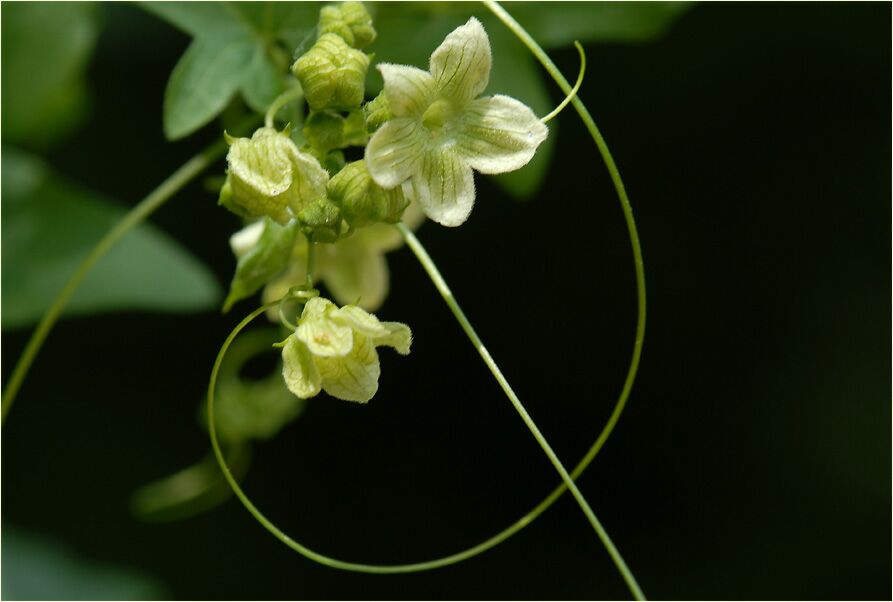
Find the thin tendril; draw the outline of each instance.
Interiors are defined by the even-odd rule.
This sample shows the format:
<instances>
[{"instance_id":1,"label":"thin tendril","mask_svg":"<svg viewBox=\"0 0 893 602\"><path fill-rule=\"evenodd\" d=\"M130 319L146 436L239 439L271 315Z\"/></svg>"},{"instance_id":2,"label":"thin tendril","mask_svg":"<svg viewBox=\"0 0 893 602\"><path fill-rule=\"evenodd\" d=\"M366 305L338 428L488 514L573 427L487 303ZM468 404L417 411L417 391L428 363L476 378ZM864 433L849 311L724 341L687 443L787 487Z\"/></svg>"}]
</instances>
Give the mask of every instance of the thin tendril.
<instances>
[{"instance_id":1,"label":"thin tendril","mask_svg":"<svg viewBox=\"0 0 893 602\"><path fill-rule=\"evenodd\" d=\"M303 90L299 87L294 87L280 94L270 105L265 115L264 123L267 128L273 127L276 114L286 105L303 97Z\"/></svg>"},{"instance_id":2,"label":"thin tendril","mask_svg":"<svg viewBox=\"0 0 893 602\"><path fill-rule=\"evenodd\" d=\"M574 86L561 103L550 113L541 119L542 124L547 123L559 114L576 96L583 82L586 66L586 59L585 52L579 41L575 41L574 44L578 51L580 56L580 68L577 80Z\"/></svg>"},{"instance_id":3,"label":"thin tendril","mask_svg":"<svg viewBox=\"0 0 893 602\"><path fill-rule=\"evenodd\" d=\"M227 147L224 140L219 140L189 160L164 181L138 204L100 240L78 267L45 314L31 336L11 376L3 395L0 421L4 421L28 372L43 344L70 299L83 279L92 268L124 235L154 212L196 176L224 154Z\"/></svg>"}]
</instances>

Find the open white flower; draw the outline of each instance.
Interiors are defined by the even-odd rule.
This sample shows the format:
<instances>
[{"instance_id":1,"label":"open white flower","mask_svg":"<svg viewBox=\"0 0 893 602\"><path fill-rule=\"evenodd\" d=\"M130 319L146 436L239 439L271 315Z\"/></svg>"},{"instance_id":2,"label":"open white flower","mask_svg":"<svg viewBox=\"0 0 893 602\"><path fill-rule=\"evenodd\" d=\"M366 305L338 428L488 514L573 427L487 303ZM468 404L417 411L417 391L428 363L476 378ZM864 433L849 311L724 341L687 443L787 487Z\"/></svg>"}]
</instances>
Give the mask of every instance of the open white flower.
<instances>
[{"instance_id":1,"label":"open white flower","mask_svg":"<svg viewBox=\"0 0 893 602\"><path fill-rule=\"evenodd\" d=\"M491 67L491 51L488 37L479 21L472 17L466 24L454 30L431 55L429 72L409 66L389 64L378 65L384 80L384 94L393 117L374 134L364 152L367 168L375 181L384 188L392 188L410 179L414 196L428 217L445 226L458 226L466 220L473 206L475 193L472 169L489 175L517 170L529 162L538 146L546 138L548 131L531 109L516 99L502 95L478 98L488 84Z\"/></svg>"},{"instance_id":2,"label":"open white flower","mask_svg":"<svg viewBox=\"0 0 893 602\"><path fill-rule=\"evenodd\" d=\"M288 339L283 349L283 376L290 391L301 398L313 397L323 390L333 397L363 403L369 401L377 392L380 367L376 347L389 345L403 355L409 354L412 336L410 329L404 324L396 322L383 322L358 307L349 305L339 308L327 299L316 297L309 300L305 306L295 332Z\"/></svg>"}]
</instances>

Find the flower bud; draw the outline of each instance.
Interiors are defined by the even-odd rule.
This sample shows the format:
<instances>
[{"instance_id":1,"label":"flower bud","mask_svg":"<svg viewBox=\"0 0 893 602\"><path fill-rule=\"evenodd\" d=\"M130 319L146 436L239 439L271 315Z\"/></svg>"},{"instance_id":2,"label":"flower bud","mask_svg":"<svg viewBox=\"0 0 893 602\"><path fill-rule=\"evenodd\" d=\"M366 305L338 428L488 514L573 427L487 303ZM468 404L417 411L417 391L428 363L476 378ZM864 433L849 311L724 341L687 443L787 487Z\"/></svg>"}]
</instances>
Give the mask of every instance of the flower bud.
<instances>
[{"instance_id":1,"label":"flower bud","mask_svg":"<svg viewBox=\"0 0 893 602\"><path fill-rule=\"evenodd\" d=\"M292 67L292 71L299 80L310 108L315 111L327 109L346 110L359 107L363 100L365 80L370 60L369 55L350 47L338 34L326 33L321 36L310 50L296 61Z\"/></svg>"},{"instance_id":2,"label":"flower bud","mask_svg":"<svg viewBox=\"0 0 893 602\"><path fill-rule=\"evenodd\" d=\"M348 1L337 5L331 5L323 7L320 13L319 28L320 34L331 33L336 34L343 38L347 44L359 49L371 44L375 39L377 34L373 26L371 17L361 2Z\"/></svg>"},{"instance_id":3,"label":"flower bud","mask_svg":"<svg viewBox=\"0 0 893 602\"><path fill-rule=\"evenodd\" d=\"M303 130L304 136L315 151L323 155L332 150L354 145L363 146L367 138L364 117L361 110L349 112L346 117L338 113L326 111L318 112L311 112L306 121Z\"/></svg>"},{"instance_id":4,"label":"flower bud","mask_svg":"<svg viewBox=\"0 0 893 602\"><path fill-rule=\"evenodd\" d=\"M380 93L377 97L364 105L363 110L365 117L367 129L370 135L377 130L387 121L393 117L387 97L384 93Z\"/></svg>"},{"instance_id":5,"label":"flower bud","mask_svg":"<svg viewBox=\"0 0 893 602\"><path fill-rule=\"evenodd\" d=\"M328 174L313 157L301 152L289 137L271 128L261 128L250 138L233 139L227 156L228 176L220 195L220 203L243 217L256 218L267 216L282 224L286 223L310 201L324 195Z\"/></svg>"},{"instance_id":6,"label":"flower bud","mask_svg":"<svg viewBox=\"0 0 893 602\"><path fill-rule=\"evenodd\" d=\"M320 197L307 205L297 216L303 231L309 240L313 242L330 243L336 242L342 234L342 215L337 205L324 197Z\"/></svg>"},{"instance_id":7,"label":"flower bud","mask_svg":"<svg viewBox=\"0 0 893 602\"><path fill-rule=\"evenodd\" d=\"M360 160L347 165L331 179L327 188L329 198L339 206L344 217L352 227L361 227L379 222L395 223L400 220L403 212L409 203L399 186L389 190L384 189L375 183L368 172L364 161Z\"/></svg>"}]
</instances>

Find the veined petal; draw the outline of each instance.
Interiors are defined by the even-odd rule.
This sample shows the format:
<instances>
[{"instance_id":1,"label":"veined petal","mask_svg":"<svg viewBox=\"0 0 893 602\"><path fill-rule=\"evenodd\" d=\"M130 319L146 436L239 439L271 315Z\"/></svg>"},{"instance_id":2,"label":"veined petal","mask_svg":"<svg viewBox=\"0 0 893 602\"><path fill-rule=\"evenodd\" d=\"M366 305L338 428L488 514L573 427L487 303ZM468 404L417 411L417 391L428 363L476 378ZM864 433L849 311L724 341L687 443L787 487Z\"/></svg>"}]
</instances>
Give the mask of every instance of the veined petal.
<instances>
[{"instance_id":1,"label":"veined petal","mask_svg":"<svg viewBox=\"0 0 893 602\"><path fill-rule=\"evenodd\" d=\"M426 153L422 158L419 170L412 178L413 196L427 216L436 222L446 226L458 226L466 220L474 204L475 192L472 170L458 154L452 149L435 148Z\"/></svg>"},{"instance_id":2,"label":"veined petal","mask_svg":"<svg viewBox=\"0 0 893 602\"><path fill-rule=\"evenodd\" d=\"M365 151L366 166L374 181L383 188L388 189L398 186L418 171L420 161L425 149L426 134L419 119L403 117L390 120L376 132L370 140Z\"/></svg>"},{"instance_id":3,"label":"veined petal","mask_svg":"<svg viewBox=\"0 0 893 602\"><path fill-rule=\"evenodd\" d=\"M516 99L501 94L496 96L477 99L468 104L462 117L463 122L457 138L457 150L472 168L484 174L502 173L519 169L530 161L538 147L547 137L548 129L536 116L531 109Z\"/></svg>"},{"instance_id":4,"label":"veined petal","mask_svg":"<svg viewBox=\"0 0 893 602\"><path fill-rule=\"evenodd\" d=\"M379 337L386 336L389 332L375 316L354 305L346 305L331 314L334 319L349 326L355 331L368 338L375 339Z\"/></svg>"},{"instance_id":5,"label":"veined petal","mask_svg":"<svg viewBox=\"0 0 893 602\"><path fill-rule=\"evenodd\" d=\"M435 50L430 59L430 70L436 82L439 95L457 102L461 104L474 98L481 94L488 84L492 61L489 39L480 21L472 16L466 24L456 29L447 36L442 44Z\"/></svg>"},{"instance_id":6,"label":"veined petal","mask_svg":"<svg viewBox=\"0 0 893 602\"><path fill-rule=\"evenodd\" d=\"M350 327L338 323L332 319L332 312L338 308L329 301L316 296L306 304L294 336L304 343L313 355L325 357L339 357L344 356L351 352L354 344L353 332Z\"/></svg>"},{"instance_id":7,"label":"veined petal","mask_svg":"<svg viewBox=\"0 0 893 602\"><path fill-rule=\"evenodd\" d=\"M322 378L307 347L294 336L290 336L282 351L283 365L283 376L289 390L300 398L305 399L315 396L320 392L322 384Z\"/></svg>"},{"instance_id":8,"label":"veined petal","mask_svg":"<svg viewBox=\"0 0 893 602\"><path fill-rule=\"evenodd\" d=\"M290 205L296 214L312 201L324 196L329 178L328 172L323 168L314 156L301 152L294 148L291 154L295 174Z\"/></svg>"},{"instance_id":9,"label":"veined petal","mask_svg":"<svg viewBox=\"0 0 893 602\"><path fill-rule=\"evenodd\" d=\"M356 333L354 347L350 353L343 357L324 358L320 357L314 358L322 379L322 388L331 396L345 400L366 403L377 393L380 368L378 356L372 341Z\"/></svg>"},{"instance_id":10,"label":"veined petal","mask_svg":"<svg viewBox=\"0 0 893 602\"><path fill-rule=\"evenodd\" d=\"M435 91L434 77L426 71L410 66L385 63L378 66L384 81L384 93L389 105L390 112L396 117L421 116L433 99Z\"/></svg>"},{"instance_id":11,"label":"veined petal","mask_svg":"<svg viewBox=\"0 0 893 602\"><path fill-rule=\"evenodd\" d=\"M381 325L388 333L373 340L376 346L390 346L403 356L409 354L412 341L412 334L410 328L405 324L397 322L382 322Z\"/></svg>"}]
</instances>

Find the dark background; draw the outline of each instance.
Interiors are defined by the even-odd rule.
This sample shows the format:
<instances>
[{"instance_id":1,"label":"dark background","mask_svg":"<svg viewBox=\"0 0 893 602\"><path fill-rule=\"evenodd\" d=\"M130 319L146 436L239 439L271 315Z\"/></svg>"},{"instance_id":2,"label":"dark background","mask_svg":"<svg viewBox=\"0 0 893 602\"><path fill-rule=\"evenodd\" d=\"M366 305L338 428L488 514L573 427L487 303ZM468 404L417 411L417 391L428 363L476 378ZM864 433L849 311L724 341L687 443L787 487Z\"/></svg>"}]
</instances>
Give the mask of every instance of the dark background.
<instances>
[{"instance_id":1,"label":"dark background","mask_svg":"<svg viewBox=\"0 0 893 602\"><path fill-rule=\"evenodd\" d=\"M581 480L581 487L652 598L891 598L890 312L890 4L762 4L697 5L657 44L589 46L590 69L581 92L613 150L632 199L641 232L648 282L648 329L639 380L615 434ZM269 535L235 501L195 519L166 525L143 524L128 515L127 497L138 486L194 462L209 448L195 417L214 355L236 316L128 313L67 320L56 328L30 374L3 433L3 521L55 539L85 559L134 567L159 580L174 598L625 598L629 592L570 497L505 544L469 562L430 573L382 577L337 572L298 557ZM302 543L337 557L366 562L405 562L447 554L476 543L518 519L559 481L407 249L389 255L394 287L380 317L410 323L416 339L409 359L384 352L381 393L365 408L318 397L304 416L270 442L257 445L245 487L268 516ZM622 216L606 172L574 114L561 116L554 167L537 200L519 204L478 176L478 203L468 224L454 231L428 223L418 233L540 427L569 467L585 452L609 414L626 372L635 323L634 271ZM131 5L111 5L89 77L96 101L90 126L49 158L62 174L132 204L216 134L212 127L188 142L168 144L162 138L160 106L165 80L189 40ZM229 281L234 266L226 240L238 224L198 182L152 218ZM3 374L8 375L29 333L16 330L3 335ZM576 52L553 53L565 74L577 72Z\"/></svg>"}]
</instances>

